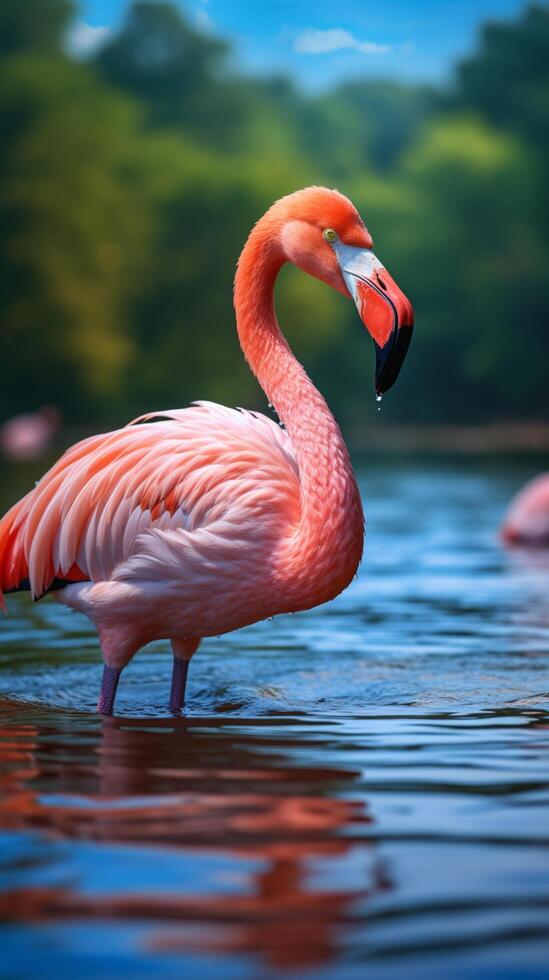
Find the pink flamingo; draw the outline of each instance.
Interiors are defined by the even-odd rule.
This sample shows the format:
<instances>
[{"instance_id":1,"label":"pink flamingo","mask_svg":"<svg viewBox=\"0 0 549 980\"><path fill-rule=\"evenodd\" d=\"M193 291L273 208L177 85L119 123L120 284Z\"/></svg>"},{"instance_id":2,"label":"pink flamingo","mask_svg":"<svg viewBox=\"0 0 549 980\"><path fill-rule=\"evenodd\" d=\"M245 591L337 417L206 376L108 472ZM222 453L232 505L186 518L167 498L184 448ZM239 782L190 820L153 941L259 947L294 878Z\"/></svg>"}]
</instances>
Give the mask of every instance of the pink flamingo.
<instances>
[{"instance_id":1,"label":"pink flamingo","mask_svg":"<svg viewBox=\"0 0 549 980\"><path fill-rule=\"evenodd\" d=\"M501 530L502 539L506 544L531 547L542 546L549 546L549 473L545 473L528 482L512 501Z\"/></svg>"},{"instance_id":2,"label":"pink flamingo","mask_svg":"<svg viewBox=\"0 0 549 980\"><path fill-rule=\"evenodd\" d=\"M325 401L294 356L279 327L274 309L273 289L280 266L289 261L353 299L377 349L375 391L383 394L395 381L409 345L413 323L412 306L373 253L373 241L353 204L337 191L313 186L277 201L254 227L240 256L235 281L235 304L238 334L245 357L285 428L259 414L200 401L187 408L145 414L120 430L87 438L67 451L27 496L13 506L0 523L0 589L5 592L29 589L35 599L52 590L59 601L86 614L97 628L105 665L97 710L111 715L120 672L140 647L155 639L169 638L174 654L170 710L182 710L188 665L202 637L221 634L276 614L306 609L333 598L351 582L362 556L363 516L359 493L343 436Z\"/></svg>"},{"instance_id":3,"label":"pink flamingo","mask_svg":"<svg viewBox=\"0 0 549 980\"><path fill-rule=\"evenodd\" d=\"M52 440L60 425L60 414L54 407L44 406L36 412L16 415L7 420L0 428L0 449L5 457L13 461L23 461L34 460L45 454L49 448Z\"/></svg>"}]
</instances>

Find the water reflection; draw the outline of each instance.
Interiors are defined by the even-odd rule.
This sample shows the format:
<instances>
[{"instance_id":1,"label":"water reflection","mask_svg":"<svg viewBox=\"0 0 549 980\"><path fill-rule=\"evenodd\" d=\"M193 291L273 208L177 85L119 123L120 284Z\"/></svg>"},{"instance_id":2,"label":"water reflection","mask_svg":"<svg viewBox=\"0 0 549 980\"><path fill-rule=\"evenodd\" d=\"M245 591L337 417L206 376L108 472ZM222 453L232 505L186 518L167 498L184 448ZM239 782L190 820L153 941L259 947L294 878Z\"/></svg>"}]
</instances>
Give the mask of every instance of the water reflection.
<instances>
[{"instance_id":1,"label":"water reflection","mask_svg":"<svg viewBox=\"0 0 549 980\"><path fill-rule=\"evenodd\" d=\"M548 682L549 627L545 557L504 552L497 538L498 525L513 490L529 476L524 470L466 472L465 468L395 467L366 472L364 484L368 530L366 558L358 578L336 602L302 615L279 618L204 644L191 671L187 719L165 716L171 657L161 644L145 650L128 668L114 721L93 715L100 669L96 640L88 623L49 601L31 604L16 596L0 632L1 685L7 699L0 703L0 899L5 960L18 978L45 976L179 978L182 974L207 980L256 980L294 973L309 980L399 980L410 973L426 980L491 980L511 974L545 980L549 887Z\"/></svg>"},{"instance_id":2,"label":"water reflection","mask_svg":"<svg viewBox=\"0 0 549 980\"><path fill-rule=\"evenodd\" d=\"M140 890L115 890L106 895L88 895L70 883L9 889L2 898L2 916L13 921L93 918L164 923L162 931L153 930L146 941L158 952L255 953L278 970L328 962L336 953L339 926L352 920L353 904L391 887L390 877L367 833L372 818L363 800L352 796L358 773L347 767L294 765L269 727L244 736L237 726L205 719L148 722L114 719L66 719L62 722L51 713L29 710L21 723L21 705L5 702L1 705L0 756L3 802L0 806L0 827L14 831L37 831L51 839L169 848L175 861L202 854L235 862L224 889L222 880L205 879L203 887L147 893L145 872ZM342 876L330 864L345 865L353 851L355 870ZM96 848L94 860L110 860Z\"/></svg>"}]
</instances>

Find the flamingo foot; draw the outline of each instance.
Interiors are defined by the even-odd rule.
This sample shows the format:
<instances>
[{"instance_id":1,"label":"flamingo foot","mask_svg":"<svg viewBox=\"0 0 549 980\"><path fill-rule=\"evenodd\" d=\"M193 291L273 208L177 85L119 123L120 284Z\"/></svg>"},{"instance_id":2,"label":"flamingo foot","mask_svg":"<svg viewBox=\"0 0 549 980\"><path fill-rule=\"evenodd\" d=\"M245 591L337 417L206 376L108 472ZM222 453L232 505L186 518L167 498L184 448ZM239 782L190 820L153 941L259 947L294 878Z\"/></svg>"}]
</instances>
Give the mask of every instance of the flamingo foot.
<instances>
[{"instance_id":1,"label":"flamingo foot","mask_svg":"<svg viewBox=\"0 0 549 980\"><path fill-rule=\"evenodd\" d=\"M174 656L173 659L173 665L169 708L172 714L179 714L184 704L185 692L189 664L189 660Z\"/></svg>"},{"instance_id":2,"label":"flamingo foot","mask_svg":"<svg viewBox=\"0 0 549 980\"><path fill-rule=\"evenodd\" d=\"M100 695L97 706L97 709L100 714L109 716L113 714L113 710L118 683L120 677L121 671L107 665L104 666Z\"/></svg>"}]
</instances>

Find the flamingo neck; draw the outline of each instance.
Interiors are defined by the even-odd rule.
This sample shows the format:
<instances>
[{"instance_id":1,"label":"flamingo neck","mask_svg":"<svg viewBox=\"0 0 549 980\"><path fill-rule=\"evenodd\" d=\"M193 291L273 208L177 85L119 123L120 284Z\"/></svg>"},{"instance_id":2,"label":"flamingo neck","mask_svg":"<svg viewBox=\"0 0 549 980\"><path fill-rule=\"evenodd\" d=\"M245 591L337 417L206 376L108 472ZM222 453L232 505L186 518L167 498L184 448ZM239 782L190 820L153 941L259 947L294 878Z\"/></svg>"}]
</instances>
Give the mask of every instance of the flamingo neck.
<instances>
[{"instance_id":1,"label":"flamingo neck","mask_svg":"<svg viewBox=\"0 0 549 980\"><path fill-rule=\"evenodd\" d=\"M267 215L251 233L239 261L235 282L235 305L239 340L248 363L288 432L298 464L300 479L300 516L298 526L291 529L287 544L280 554L280 565L296 589L295 608L305 608L333 597L346 587L355 573L361 557L363 544L363 516L360 498L348 451L339 427L322 395L316 388L291 350L279 327L274 307L274 286L279 270L286 260L269 225Z\"/></svg>"}]
</instances>

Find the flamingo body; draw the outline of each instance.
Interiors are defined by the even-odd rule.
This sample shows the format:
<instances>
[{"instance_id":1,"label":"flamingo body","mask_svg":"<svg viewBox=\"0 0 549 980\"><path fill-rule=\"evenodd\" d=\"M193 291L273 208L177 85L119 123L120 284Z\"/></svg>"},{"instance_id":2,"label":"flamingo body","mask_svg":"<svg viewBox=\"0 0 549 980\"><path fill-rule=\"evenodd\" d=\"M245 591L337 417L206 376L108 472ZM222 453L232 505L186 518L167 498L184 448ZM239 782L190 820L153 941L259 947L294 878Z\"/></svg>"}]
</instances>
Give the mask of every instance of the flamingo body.
<instances>
[{"instance_id":1,"label":"flamingo body","mask_svg":"<svg viewBox=\"0 0 549 980\"><path fill-rule=\"evenodd\" d=\"M291 351L278 326L273 303L274 281L283 262L290 261L354 299L366 326L372 317L381 386L394 383L411 333L411 306L371 250L372 241L352 203L338 192L313 187L276 202L254 228L240 258L234 287L239 339L247 360L286 428L259 414L199 401L188 408L146 414L120 430L85 439L67 451L30 493L15 505L0 522L0 593L29 588L36 599L51 590L62 603L86 614L98 629L105 667L99 710L111 713L120 671L139 648L154 639L169 638L175 657L170 706L177 712L183 699L188 662L203 637L223 633L276 614L308 608L336 596L354 577L363 550L363 515L359 493L342 434L327 405Z\"/></svg>"},{"instance_id":2,"label":"flamingo body","mask_svg":"<svg viewBox=\"0 0 549 980\"><path fill-rule=\"evenodd\" d=\"M71 448L24 499L5 518L12 524L6 542L11 554L2 557L12 571L5 590L27 577L34 597L40 597L55 579L75 582L56 594L62 602L87 614L100 631L108 664L121 667L136 649L158 636L176 639L219 634L280 611L285 603L296 602L295 581L284 581L283 569L277 569L277 550L296 525L299 513L299 476L288 434L267 417L203 402L185 409L146 415L122 429L87 439Z\"/></svg>"},{"instance_id":3,"label":"flamingo body","mask_svg":"<svg viewBox=\"0 0 549 980\"><path fill-rule=\"evenodd\" d=\"M528 546L549 546L549 472L539 476L530 481L516 496L512 502L505 518L501 533L505 543L511 545Z\"/></svg>"}]
</instances>

